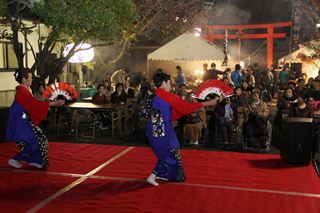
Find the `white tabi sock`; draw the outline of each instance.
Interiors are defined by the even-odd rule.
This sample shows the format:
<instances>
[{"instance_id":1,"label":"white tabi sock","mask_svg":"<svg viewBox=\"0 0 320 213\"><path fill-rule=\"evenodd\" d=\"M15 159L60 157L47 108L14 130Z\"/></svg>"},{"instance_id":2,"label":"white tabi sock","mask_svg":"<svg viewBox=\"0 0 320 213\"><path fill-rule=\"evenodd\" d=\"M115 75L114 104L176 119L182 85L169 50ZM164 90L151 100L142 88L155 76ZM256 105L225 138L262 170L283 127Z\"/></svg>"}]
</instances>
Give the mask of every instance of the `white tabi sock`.
<instances>
[{"instance_id":1,"label":"white tabi sock","mask_svg":"<svg viewBox=\"0 0 320 213\"><path fill-rule=\"evenodd\" d=\"M29 165L40 169L44 167L40 164L36 163L28 163Z\"/></svg>"},{"instance_id":2,"label":"white tabi sock","mask_svg":"<svg viewBox=\"0 0 320 213\"><path fill-rule=\"evenodd\" d=\"M168 181L168 179L156 176L155 179L164 180L164 181Z\"/></svg>"},{"instance_id":3,"label":"white tabi sock","mask_svg":"<svg viewBox=\"0 0 320 213\"><path fill-rule=\"evenodd\" d=\"M15 168L21 168L23 165L18 162L17 160L13 159L9 159L8 162L9 165Z\"/></svg>"},{"instance_id":4,"label":"white tabi sock","mask_svg":"<svg viewBox=\"0 0 320 213\"><path fill-rule=\"evenodd\" d=\"M157 183L155 179L156 179L156 175L152 173L151 173L149 177L147 178L147 182L155 186L158 186L160 184L158 183Z\"/></svg>"}]
</instances>

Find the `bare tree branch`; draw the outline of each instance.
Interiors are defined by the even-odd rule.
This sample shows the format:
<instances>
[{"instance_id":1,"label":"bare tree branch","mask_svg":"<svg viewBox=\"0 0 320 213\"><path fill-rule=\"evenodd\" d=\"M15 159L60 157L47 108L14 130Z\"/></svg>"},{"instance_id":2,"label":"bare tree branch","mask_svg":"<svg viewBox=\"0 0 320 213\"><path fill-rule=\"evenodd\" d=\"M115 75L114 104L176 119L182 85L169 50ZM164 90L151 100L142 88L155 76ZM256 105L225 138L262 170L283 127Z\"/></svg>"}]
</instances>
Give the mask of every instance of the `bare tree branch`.
<instances>
[{"instance_id":1,"label":"bare tree branch","mask_svg":"<svg viewBox=\"0 0 320 213\"><path fill-rule=\"evenodd\" d=\"M34 59L35 61L36 59L36 55L34 49L27 36L28 35L24 35L25 39L29 45L31 49Z\"/></svg>"}]
</instances>

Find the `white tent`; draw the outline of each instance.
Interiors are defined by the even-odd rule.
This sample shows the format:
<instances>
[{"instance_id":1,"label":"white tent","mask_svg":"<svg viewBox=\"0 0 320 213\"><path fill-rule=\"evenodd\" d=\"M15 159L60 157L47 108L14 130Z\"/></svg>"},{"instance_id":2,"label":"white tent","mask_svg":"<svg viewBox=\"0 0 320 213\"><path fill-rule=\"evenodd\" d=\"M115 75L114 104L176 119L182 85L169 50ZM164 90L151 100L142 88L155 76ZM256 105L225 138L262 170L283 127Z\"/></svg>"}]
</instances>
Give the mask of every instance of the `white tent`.
<instances>
[{"instance_id":1,"label":"white tent","mask_svg":"<svg viewBox=\"0 0 320 213\"><path fill-rule=\"evenodd\" d=\"M209 60L223 60L224 56L223 51L217 47L209 44L209 43L201 38L196 36L192 33L186 32L153 52L148 55L148 60L159 60L182 61L186 61Z\"/></svg>"},{"instance_id":2,"label":"white tent","mask_svg":"<svg viewBox=\"0 0 320 213\"><path fill-rule=\"evenodd\" d=\"M283 57L278 60L278 64L283 65L287 63L291 64L294 63L301 63L302 65L302 73L306 73L308 77L315 77L319 74L318 73L320 66L320 60L318 59L307 59L307 57L310 57L313 53L314 55L314 50L312 50L312 49L302 45L299 46L301 47L297 50Z\"/></svg>"},{"instance_id":3,"label":"white tent","mask_svg":"<svg viewBox=\"0 0 320 213\"><path fill-rule=\"evenodd\" d=\"M154 71L161 68L166 72L172 75L176 75L175 68L177 65L181 66L185 74L191 78L198 78L202 79L202 76L194 76L197 70L202 70L202 66L205 62L210 66L211 63L216 63L217 69L224 70L225 68L221 67L224 57L223 50L214 45L209 44L208 42L200 37L195 36L194 33L186 32L148 55L148 76L151 77Z\"/></svg>"}]
</instances>

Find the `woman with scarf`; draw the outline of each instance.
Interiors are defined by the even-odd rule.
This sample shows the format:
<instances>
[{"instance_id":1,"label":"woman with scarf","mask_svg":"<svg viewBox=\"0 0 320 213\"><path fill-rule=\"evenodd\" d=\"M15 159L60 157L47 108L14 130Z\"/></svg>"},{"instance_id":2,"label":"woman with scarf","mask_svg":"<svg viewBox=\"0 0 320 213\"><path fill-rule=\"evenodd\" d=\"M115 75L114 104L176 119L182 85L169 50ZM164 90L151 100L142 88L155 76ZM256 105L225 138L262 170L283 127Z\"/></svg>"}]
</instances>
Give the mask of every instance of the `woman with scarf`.
<instances>
[{"instance_id":1,"label":"woman with scarf","mask_svg":"<svg viewBox=\"0 0 320 213\"><path fill-rule=\"evenodd\" d=\"M268 128L267 130L268 121L267 119L270 114L270 108L267 103L260 99L261 94L260 90L255 89L252 93L250 99L249 104L245 107L244 111L246 123L244 124L243 129L244 137L247 143L248 148L249 147L266 149L266 143L268 139Z\"/></svg>"},{"instance_id":2,"label":"woman with scarf","mask_svg":"<svg viewBox=\"0 0 320 213\"><path fill-rule=\"evenodd\" d=\"M183 182L185 179L184 171L182 166L181 155L179 149L179 142L175 133L173 125L173 122L183 116L193 112L197 109L206 106L215 105L217 100L212 100L200 103L201 102L189 103L178 96L170 92L171 89L170 76L164 73L156 73L153 78L154 83L156 87L155 96L147 102L147 110L150 119L147 125L147 137L152 149L157 157L158 161L153 171L147 179L147 182L155 186L160 185L155 179Z\"/></svg>"},{"instance_id":3,"label":"woman with scarf","mask_svg":"<svg viewBox=\"0 0 320 213\"><path fill-rule=\"evenodd\" d=\"M32 83L32 72L28 69L17 69L14 75L16 80L19 84L16 88L16 92L15 99L10 108L6 133L7 141L14 141L22 151L8 161L9 165L15 168L20 168L23 166L20 162L25 162L34 167L46 169L49 165L48 160L48 142L38 125L43 120L45 120L47 115L49 106L60 106L64 104L64 100L60 100L51 102L46 101L42 102L34 98L30 90L30 87Z\"/></svg>"}]
</instances>

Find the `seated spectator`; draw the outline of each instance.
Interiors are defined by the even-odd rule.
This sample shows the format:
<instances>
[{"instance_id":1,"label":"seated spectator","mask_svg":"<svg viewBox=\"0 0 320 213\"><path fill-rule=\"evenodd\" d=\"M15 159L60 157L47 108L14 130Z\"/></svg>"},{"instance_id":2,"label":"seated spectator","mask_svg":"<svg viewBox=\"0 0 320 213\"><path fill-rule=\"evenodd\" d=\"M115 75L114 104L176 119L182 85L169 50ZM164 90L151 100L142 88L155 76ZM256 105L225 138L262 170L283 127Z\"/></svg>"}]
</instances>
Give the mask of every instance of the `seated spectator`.
<instances>
[{"instance_id":1,"label":"seated spectator","mask_svg":"<svg viewBox=\"0 0 320 213\"><path fill-rule=\"evenodd\" d=\"M302 96L298 96L296 104L293 104L292 108L291 108L289 116L292 117L297 117L312 118L313 116L313 111L312 107L308 102L307 104Z\"/></svg>"},{"instance_id":2,"label":"seated spectator","mask_svg":"<svg viewBox=\"0 0 320 213\"><path fill-rule=\"evenodd\" d=\"M296 85L296 84L295 80L291 80L288 82L288 86L286 87L291 88L295 91Z\"/></svg>"},{"instance_id":3,"label":"seated spectator","mask_svg":"<svg viewBox=\"0 0 320 213\"><path fill-rule=\"evenodd\" d=\"M249 86L248 82L244 80L241 82L241 87L242 91L247 91L247 90Z\"/></svg>"},{"instance_id":4,"label":"seated spectator","mask_svg":"<svg viewBox=\"0 0 320 213\"><path fill-rule=\"evenodd\" d=\"M233 122L234 124L236 110L233 104L231 103L230 98L225 98L223 101L218 103L215 109L214 114L215 117L217 122L217 125L221 127L222 129L222 139L225 144L229 144L231 141L233 130Z\"/></svg>"},{"instance_id":5,"label":"seated spectator","mask_svg":"<svg viewBox=\"0 0 320 213\"><path fill-rule=\"evenodd\" d=\"M300 77L301 77L302 80L303 78L305 85L304 86L308 85L307 84L308 78L306 73L302 73Z\"/></svg>"},{"instance_id":6,"label":"seated spectator","mask_svg":"<svg viewBox=\"0 0 320 213\"><path fill-rule=\"evenodd\" d=\"M133 95L135 100L139 99L139 98L141 95L141 84L139 83L135 85L133 89Z\"/></svg>"},{"instance_id":7,"label":"seated spectator","mask_svg":"<svg viewBox=\"0 0 320 213\"><path fill-rule=\"evenodd\" d=\"M110 100L112 90L111 92L111 88L108 80L104 80L103 83L103 84L105 88L105 93L108 99Z\"/></svg>"},{"instance_id":8,"label":"seated spectator","mask_svg":"<svg viewBox=\"0 0 320 213\"><path fill-rule=\"evenodd\" d=\"M292 88L288 88L286 89L285 89L283 97L280 98L277 104L277 111L274 120L274 124L280 131L281 127L282 118L288 116L291 109L292 104L295 102L296 102L296 97Z\"/></svg>"},{"instance_id":9,"label":"seated spectator","mask_svg":"<svg viewBox=\"0 0 320 213\"><path fill-rule=\"evenodd\" d=\"M128 79L124 81L122 85L123 85L123 90L127 96L127 98L129 98L133 99L134 97L134 89L130 87L129 79Z\"/></svg>"},{"instance_id":10,"label":"seated spectator","mask_svg":"<svg viewBox=\"0 0 320 213\"><path fill-rule=\"evenodd\" d=\"M179 90L178 94L182 99L190 102L193 101L191 98L190 94L187 92L186 86L185 84L181 84L179 87Z\"/></svg>"},{"instance_id":11,"label":"seated spectator","mask_svg":"<svg viewBox=\"0 0 320 213\"><path fill-rule=\"evenodd\" d=\"M235 90L235 94L232 98L231 100L233 104L236 111L235 116L235 128L237 135L237 141L240 141L240 138L242 134L242 128L244 121L244 108L247 104L248 100L246 97L246 94L243 94L241 88L239 87L238 86Z\"/></svg>"},{"instance_id":12,"label":"seated spectator","mask_svg":"<svg viewBox=\"0 0 320 213\"><path fill-rule=\"evenodd\" d=\"M315 100L319 101L320 99L320 81L317 81L313 83L313 89L310 93L309 95L313 97Z\"/></svg>"},{"instance_id":13,"label":"seated spectator","mask_svg":"<svg viewBox=\"0 0 320 213\"><path fill-rule=\"evenodd\" d=\"M186 116L186 118L184 126L184 138L187 140L189 140L191 145L198 145L200 137L201 139L202 137L202 130L207 127L206 122L206 113L204 108L199 108L197 111L191 114Z\"/></svg>"},{"instance_id":14,"label":"seated spectator","mask_svg":"<svg viewBox=\"0 0 320 213\"><path fill-rule=\"evenodd\" d=\"M268 105L263 101L261 100L260 95L260 91L255 89L251 95L249 105L245 108L245 121L246 121L243 127L243 134L248 147L251 147L261 149L265 149L266 147L266 143L269 138L268 138L267 119L270 113L270 109Z\"/></svg>"},{"instance_id":15,"label":"seated spectator","mask_svg":"<svg viewBox=\"0 0 320 213\"><path fill-rule=\"evenodd\" d=\"M178 94L182 99L187 101L189 102L194 101L191 97L191 96L188 92L187 94L186 86L185 84L181 84L180 86L179 84L179 89ZM180 133L183 133L184 125L185 127L186 120L188 116L184 116L178 119L178 129Z\"/></svg>"},{"instance_id":16,"label":"seated spectator","mask_svg":"<svg viewBox=\"0 0 320 213\"><path fill-rule=\"evenodd\" d=\"M143 77L145 78L142 78L141 82L141 86L140 91L141 89L142 96L144 96L149 92L151 92L152 88L151 89L151 85L148 81L147 78Z\"/></svg>"},{"instance_id":17,"label":"seated spectator","mask_svg":"<svg viewBox=\"0 0 320 213\"><path fill-rule=\"evenodd\" d=\"M223 77L223 80L230 88L234 88L234 86L230 79L231 78L225 77Z\"/></svg>"},{"instance_id":18,"label":"seated spectator","mask_svg":"<svg viewBox=\"0 0 320 213\"><path fill-rule=\"evenodd\" d=\"M316 101L313 97L309 97L308 100L308 102L311 106L314 112L315 111L319 111L320 109L320 101Z\"/></svg>"},{"instance_id":19,"label":"seated spectator","mask_svg":"<svg viewBox=\"0 0 320 213\"><path fill-rule=\"evenodd\" d=\"M38 90L34 93L34 97L38 100L43 102L48 100L42 96L45 89L45 85L43 83L39 83L36 89Z\"/></svg>"},{"instance_id":20,"label":"seated spectator","mask_svg":"<svg viewBox=\"0 0 320 213\"><path fill-rule=\"evenodd\" d=\"M97 92L92 98L92 103L97 104L104 104L109 103L109 100L106 94L106 89L104 85L103 84L99 84L97 88L98 91Z\"/></svg>"},{"instance_id":21,"label":"seated spectator","mask_svg":"<svg viewBox=\"0 0 320 213\"><path fill-rule=\"evenodd\" d=\"M111 98L111 103L114 104L125 104L127 100L127 96L123 89L123 87L122 83L117 83L115 89L116 90L112 93Z\"/></svg>"},{"instance_id":22,"label":"seated spectator","mask_svg":"<svg viewBox=\"0 0 320 213\"><path fill-rule=\"evenodd\" d=\"M306 97L307 93L307 88L305 87L305 83L303 79L298 79L296 88L295 89L296 94L297 96Z\"/></svg>"},{"instance_id":23,"label":"seated spectator","mask_svg":"<svg viewBox=\"0 0 320 213\"><path fill-rule=\"evenodd\" d=\"M99 84L97 88L98 89L97 93L93 96L92 101L92 103L97 104L104 104L109 103L109 100L106 94L106 89L104 85L103 84ZM106 112L101 112L100 114L99 112L100 118L99 126L102 130L107 129L108 129L110 124L110 117L108 113Z\"/></svg>"},{"instance_id":24,"label":"seated spectator","mask_svg":"<svg viewBox=\"0 0 320 213\"><path fill-rule=\"evenodd\" d=\"M314 79L313 78L309 78L307 82L306 87L307 89L312 90L314 89Z\"/></svg>"}]
</instances>

